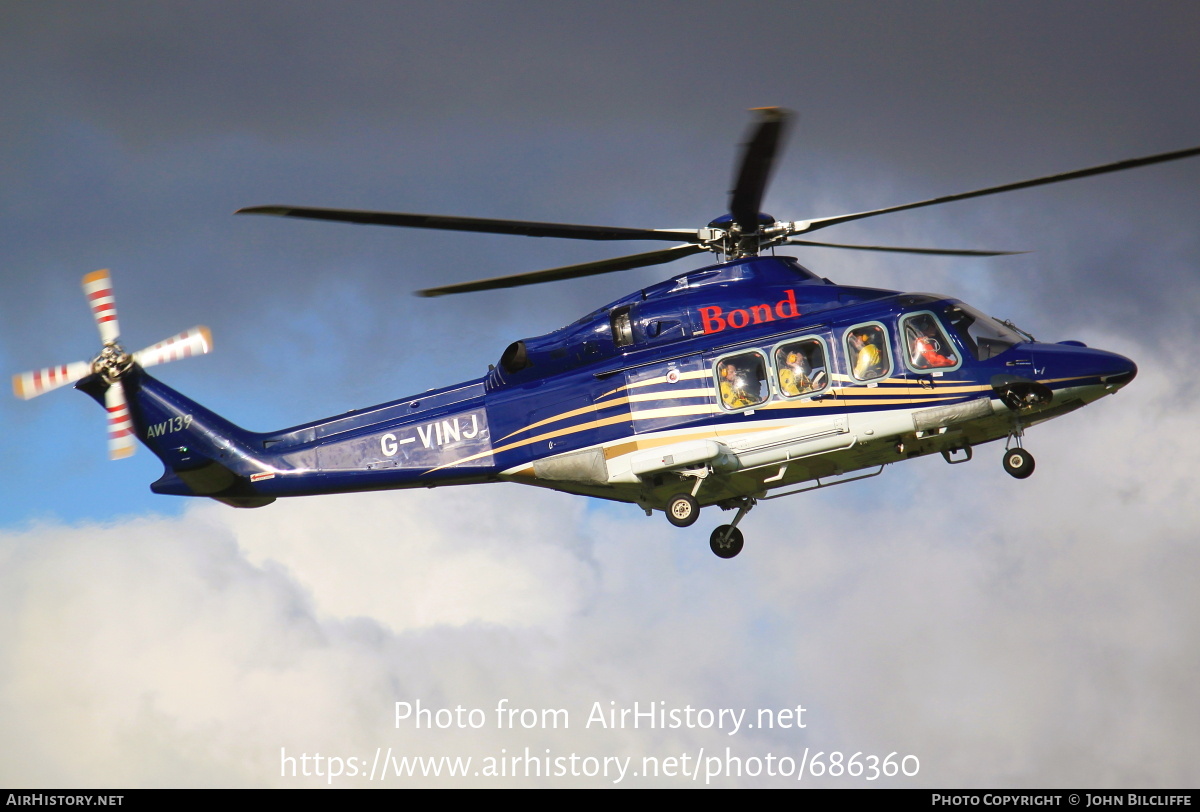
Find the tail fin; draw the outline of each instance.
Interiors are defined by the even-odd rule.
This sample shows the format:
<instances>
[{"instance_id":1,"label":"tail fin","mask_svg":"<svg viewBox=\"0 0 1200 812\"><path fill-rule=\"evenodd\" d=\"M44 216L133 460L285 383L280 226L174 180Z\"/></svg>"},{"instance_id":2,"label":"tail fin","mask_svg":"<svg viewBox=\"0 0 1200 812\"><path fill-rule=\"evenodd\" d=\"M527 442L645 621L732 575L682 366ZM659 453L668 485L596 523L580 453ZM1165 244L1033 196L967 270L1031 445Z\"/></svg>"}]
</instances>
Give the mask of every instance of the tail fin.
<instances>
[{"instance_id":1,"label":"tail fin","mask_svg":"<svg viewBox=\"0 0 1200 812\"><path fill-rule=\"evenodd\" d=\"M135 364L114 383L109 384L99 375L91 376L76 386L103 404L112 388L120 387L123 392L133 435L163 462L165 473L150 488L157 493L190 496L207 496L237 507L257 507L274 502L274 497L258 495L251 486L252 478L268 468L255 452L259 436L239 427L157 380Z\"/></svg>"}]
</instances>

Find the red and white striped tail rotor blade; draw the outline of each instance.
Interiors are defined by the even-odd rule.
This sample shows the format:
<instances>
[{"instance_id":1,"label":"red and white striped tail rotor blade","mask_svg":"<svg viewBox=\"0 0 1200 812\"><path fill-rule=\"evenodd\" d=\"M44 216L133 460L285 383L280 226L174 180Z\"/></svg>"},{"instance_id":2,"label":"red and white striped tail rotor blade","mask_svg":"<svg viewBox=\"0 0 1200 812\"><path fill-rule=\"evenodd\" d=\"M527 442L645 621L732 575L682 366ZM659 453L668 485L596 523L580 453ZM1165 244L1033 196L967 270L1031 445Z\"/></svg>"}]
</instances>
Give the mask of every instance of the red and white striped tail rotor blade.
<instances>
[{"instance_id":1,"label":"red and white striped tail rotor blade","mask_svg":"<svg viewBox=\"0 0 1200 812\"><path fill-rule=\"evenodd\" d=\"M108 270L99 270L83 276L83 289L94 316L102 341L106 343L115 342L119 336L119 327L113 294L111 278Z\"/></svg>"},{"instance_id":2,"label":"red and white striped tail rotor blade","mask_svg":"<svg viewBox=\"0 0 1200 812\"><path fill-rule=\"evenodd\" d=\"M13 393L19 398L27 400L60 387L77 382L91 373L92 369L91 364L86 362L74 362L74 363L13 375Z\"/></svg>"},{"instance_id":3,"label":"red and white striped tail rotor blade","mask_svg":"<svg viewBox=\"0 0 1200 812\"><path fill-rule=\"evenodd\" d=\"M136 447L136 439L132 421L122 385L119 381L109 386L105 393L105 402L108 418L108 445L111 459L120 459L132 455Z\"/></svg>"},{"instance_id":4,"label":"red and white striped tail rotor blade","mask_svg":"<svg viewBox=\"0 0 1200 812\"><path fill-rule=\"evenodd\" d=\"M133 354L134 361L144 368L158 364L177 360L210 352L212 348L212 339L210 330L203 326L197 326L186 331Z\"/></svg>"}]
</instances>

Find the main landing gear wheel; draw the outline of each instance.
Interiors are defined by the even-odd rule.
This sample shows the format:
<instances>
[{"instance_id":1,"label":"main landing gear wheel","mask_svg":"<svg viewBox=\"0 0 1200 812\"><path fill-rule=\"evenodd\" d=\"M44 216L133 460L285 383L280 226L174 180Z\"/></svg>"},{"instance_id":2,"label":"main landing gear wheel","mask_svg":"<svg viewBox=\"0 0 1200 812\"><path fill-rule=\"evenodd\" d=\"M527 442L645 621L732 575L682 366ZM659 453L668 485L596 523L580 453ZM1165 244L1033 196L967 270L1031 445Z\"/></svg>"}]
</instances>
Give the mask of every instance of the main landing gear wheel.
<instances>
[{"instance_id":1,"label":"main landing gear wheel","mask_svg":"<svg viewBox=\"0 0 1200 812\"><path fill-rule=\"evenodd\" d=\"M667 520L676 527L688 527L695 523L699 516L699 506L695 498L688 494L678 494L669 500L666 510Z\"/></svg>"},{"instance_id":2,"label":"main landing gear wheel","mask_svg":"<svg viewBox=\"0 0 1200 812\"><path fill-rule=\"evenodd\" d=\"M1028 477L1034 472L1035 462L1033 456L1027 451L1022 448L1013 448L1006 451L1003 458L1003 466L1005 471L1014 478L1023 479Z\"/></svg>"},{"instance_id":3,"label":"main landing gear wheel","mask_svg":"<svg viewBox=\"0 0 1200 812\"><path fill-rule=\"evenodd\" d=\"M744 538L742 532L737 528L730 525L722 525L715 529L710 537L710 548L719 558L728 559L737 556L744 547Z\"/></svg>"}]
</instances>

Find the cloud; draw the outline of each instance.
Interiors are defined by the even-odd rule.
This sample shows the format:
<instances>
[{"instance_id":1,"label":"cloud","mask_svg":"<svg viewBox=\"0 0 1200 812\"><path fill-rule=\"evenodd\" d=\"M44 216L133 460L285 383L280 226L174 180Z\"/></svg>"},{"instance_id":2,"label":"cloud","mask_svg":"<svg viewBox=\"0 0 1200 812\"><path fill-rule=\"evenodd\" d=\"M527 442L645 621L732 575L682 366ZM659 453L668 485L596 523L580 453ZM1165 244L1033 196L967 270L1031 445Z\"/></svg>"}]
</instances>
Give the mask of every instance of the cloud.
<instances>
[{"instance_id":1,"label":"cloud","mask_svg":"<svg viewBox=\"0 0 1200 812\"><path fill-rule=\"evenodd\" d=\"M510 485L289 500L252 512L198 504L177 518L145 518L104 525L44 525L0 536L0 781L11 786L290 786L328 779L281 776L281 754L350 758L365 773L378 747L395 755L496 757L502 755L633 757L699 756L743 759L837 751L917 756L921 772L904 786L1161 786L1193 783L1198 715L1192 691L1200 604L1187 575L1200 563L1194 529L1200 521L1186 467L1200 449L1188 430L1195 408L1172 400L1172 375L1150 365L1125 393L1028 434L1040 468L1027 482L1008 479L986 446L960 470L929 458L903 464L876 481L760 506L746 521L747 548L737 560L719 561L704 548L711 520L681 532L636 511ZM583 725L593 711L634 706L720 709L806 709L805 729L607 729ZM474 730L396 727L394 703L420 701L425 709L479 709L486 723ZM497 729L494 708L502 698L514 709L567 709L570 729ZM455 780L480 785L605 785L613 777L521 778ZM715 784L791 784L787 779L745 775L715 778ZM682 779L638 778L627 783L677 785ZM1157 414L1154 432L1138 431L1146 414ZM361 774L334 783L368 786ZM445 778L403 781L447 785Z\"/></svg>"}]
</instances>

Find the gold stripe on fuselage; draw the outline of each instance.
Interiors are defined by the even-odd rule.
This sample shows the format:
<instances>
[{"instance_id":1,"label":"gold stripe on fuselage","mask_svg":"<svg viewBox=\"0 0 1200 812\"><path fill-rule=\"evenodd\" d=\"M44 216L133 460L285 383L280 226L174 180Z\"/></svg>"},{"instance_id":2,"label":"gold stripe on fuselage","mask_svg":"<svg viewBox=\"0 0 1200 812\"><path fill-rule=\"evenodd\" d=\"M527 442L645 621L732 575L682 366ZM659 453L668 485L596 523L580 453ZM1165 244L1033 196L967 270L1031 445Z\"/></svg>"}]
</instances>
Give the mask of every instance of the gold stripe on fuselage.
<instances>
[{"instance_id":1,"label":"gold stripe on fuselage","mask_svg":"<svg viewBox=\"0 0 1200 812\"><path fill-rule=\"evenodd\" d=\"M635 402L642 403L689 398L703 398L710 401L703 404L637 410L554 430L478 453L432 469L427 473L532 444L624 422L705 415L730 414L716 410L714 390L705 387L666 392L640 393L593 404L550 417L506 435L500 441L530 430L569 418ZM992 386L958 381L939 382L935 389L927 390L905 378L889 378L879 382L884 386L869 387L859 384L829 390L838 400L776 400L746 411L853 407L857 405L878 406L927 406L957 399L972 392L991 392ZM772 430L775 426L741 426L737 428L715 428L667 437L650 437L619 441L617 445L604 446L606 459L612 459L630 451L656 447L683 439L702 439L729 435ZM665 375L655 378L624 385L604 394L601 399L626 390L667 382ZM1095 376L1074 376L1038 381L1047 384L1084 380ZM681 374L680 379L710 378L710 372L704 370ZM851 381L846 375L833 375L835 380Z\"/></svg>"},{"instance_id":2,"label":"gold stripe on fuselage","mask_svg":"<svg viewBox=\"0 0 1200 812\"><path fill-rule=\"evenodd\" d=\"M701 398L708 399L714 397L712 388L681 389L670 393L647 393L633 394L603 402L598 402L551 416L509 433L498 440L502 441L514 436L546 425L586 414L633 403L650 402L688 398Z\"/></svg>"},{"instance_id":3,"label":"gold stripe on fuselage","mask_svg":"<svg viewBox=\"0 0 1200 812\"><path fill-rule=\"evenodd\" d=\"M598 396L597 401L628 389L637 388L658 384L669 384L666 374L652 378L625 384ZM711 372L707 370L696 370L689 372L680 372L677 381L705 378L711 378Z\"/></svg>"},{"instance_id":4,"label":"gold stripe on fuselage","mask_svg":"<svg viewBox=\"0 0 1200 812\"><path fill-rule=\"evenodd\" d=\"M833 375L834 380L851 384L824 391L835 396L837 400L776 400L745 411L772 410L835 409L857 405L906 406L918 409L960 399L970 393L994 391L992 386L965 381L935 381L935 389L927 389L906 378L889 378L878 382L883 386L869 387L844 375ZM780 428L779 421L773 420L769 425L738 423L691 430L666 430L600 445L607 461L632 453L686 441L765 432ZM718 411L714 403L703 406L681 406L637 411L621 417L638 420L710 414L737 414ZM717 397L712 389L700 388L671 393L659 392L641 394L611 401L603 407L629 402L649 402L684 397ZM560 430L504 446L495 452L505 451L532 443L619 422L610 418ZM630 388L665 382L665 376L620 387L600 396L607 397ZM1097 376L1074 376L1037 381L1045 385L1085 380ZM682 374L680 379L710 378L708 370ZM542 421L529 428L587 411L583 408ZM507 476L533 476L533 468L527 465Z\"/></svg>"}]
</instances>

